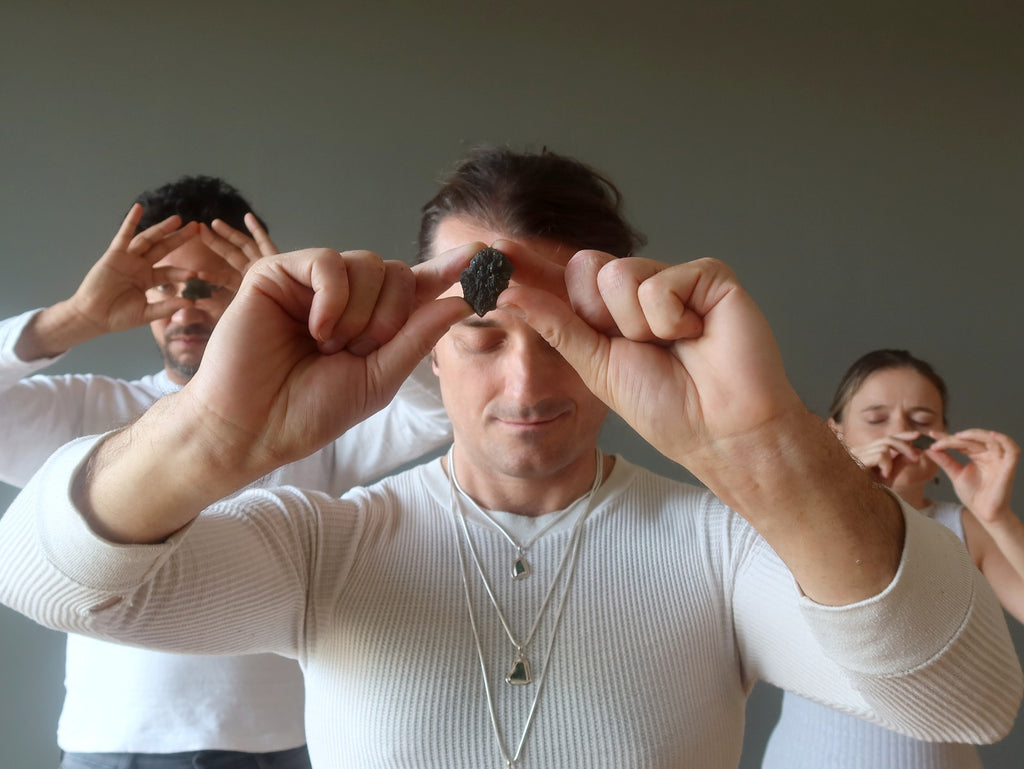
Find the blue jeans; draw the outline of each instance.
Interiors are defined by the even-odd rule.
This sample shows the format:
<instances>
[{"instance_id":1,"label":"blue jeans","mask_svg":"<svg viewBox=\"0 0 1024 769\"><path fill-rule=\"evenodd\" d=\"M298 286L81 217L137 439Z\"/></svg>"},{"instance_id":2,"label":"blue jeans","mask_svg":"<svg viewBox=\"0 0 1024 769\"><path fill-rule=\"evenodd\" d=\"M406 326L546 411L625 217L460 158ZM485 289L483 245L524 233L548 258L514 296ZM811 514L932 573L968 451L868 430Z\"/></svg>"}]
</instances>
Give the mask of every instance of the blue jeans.
<instances>
[{"instance_id":1,"label":"blue jeans","mask_svg":"<svg viewBox=\"0 0 1024 769\"><path fill-rule=\"evenodd\" d=\"M161 754L125 753L63 753L59 769L310 769L311 765L306 746L288 750L264 753L252 753L217 750Z\"/></svg>"}]
</instances>

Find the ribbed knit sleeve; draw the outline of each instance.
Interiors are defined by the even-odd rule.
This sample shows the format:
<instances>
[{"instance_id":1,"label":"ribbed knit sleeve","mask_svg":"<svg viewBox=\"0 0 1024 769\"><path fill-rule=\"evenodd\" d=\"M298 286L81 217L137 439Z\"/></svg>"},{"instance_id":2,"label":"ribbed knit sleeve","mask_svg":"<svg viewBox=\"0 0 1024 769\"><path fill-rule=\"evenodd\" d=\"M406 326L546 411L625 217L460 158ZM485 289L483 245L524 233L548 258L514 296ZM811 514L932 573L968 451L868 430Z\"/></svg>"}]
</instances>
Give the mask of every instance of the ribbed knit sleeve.
<instances>
[{"instance_id":1,"label":"ribbed knit sleeve","mask_svg":"<svg viewBox=\"0 0 1024 769\"><path fill-rule=\"evenodd\" d=\"M975 569L962 543L948 530L901 502L907 523L904 549L897 575L886 589L870 599L843 607L822 606L805 598L774 552L760 552L741 567L736 601L738 636L750 679L761 678L775 685L919 739L979 743L998 741L1012 728L1022 693L1022 676L1002 610L990 587ZM790 653L804 628L813 644L803 643L799 654ZM789 590L795 599L791 604L777 600Z\"/></svg>"},{"instance_id":2,"label":"ribbed knit sleeve","mask_svg":"<svg viewBox=\"0 0 1024 769\"><path fill-rule=\"evenodd\" d=\"M215 505L166 544L122 547L103 542L89 532L68 500L67 482L92 445L87 441L60 451L0 521L0 600L51 626L116 637L126 642L207 654L273 651L298 658L305 673L308 740L315 766L373 769L502 767L522 742L522 766L734 769L739 759L746 696L760 677L849 713L935 739L976 742L995 738L1012 724L1021 693L1021 672L996 602L954 538L908 512L906 544L898 574L882 594L849 607L824 608L804 600L785 565L745 521L704 490L657 477L618 458L582 526L572 584L546 597L571 545L572 529L556 527L529 547L532 576L519 582L508 577L514 549L496 528L473 518L460 527L448 479L436 461L337 499L292 488L254 490ZM535 683L510 687L504 677L519 652L530 657ZM516 650L498 617L499 610L514 635L530 641ZM479 567L464 559L470 548L479 554Z\"/></svg>"},{"instance_id":3,"label":"ribbed knit sleeve","mask_svg":"<svg viewBox=\"0 0 1024 769\"><path fill-rule=\"evenodd\" d=\"M887 726L920 739L984 743L998 741L1011 730L1022 693L1021 670L1015 659L1008 659L1005 650L1013 647L1002 609L992 589L976 569L962 542L950 530L903 503L907 537L897 578L880 596L840 611L804 600L803 611L825 653L840 662L857 688L876 705Z\"/></svg>"},{"instance_id":4,"label":"ribbed knit sleeve","mask_svg":"<svg viewBox=\"0 0 1024 769\"><path fill-rule=\"evenodd\" d=\"M313 557L319 538L322 511L329 519L329 537L341 550L356 518L339 514L352 506L323 494L282 487L274 494L254 489L210 507L190 525L159 545L122 545L110 543L95 535L72 504L67 483L99 439L94 437L77 440L59 450L30 481L0 521L0 601L51 628L163 650L203 654L238 654L272 652L294 657L301 653Z\"/></svg>"}]
</instances>

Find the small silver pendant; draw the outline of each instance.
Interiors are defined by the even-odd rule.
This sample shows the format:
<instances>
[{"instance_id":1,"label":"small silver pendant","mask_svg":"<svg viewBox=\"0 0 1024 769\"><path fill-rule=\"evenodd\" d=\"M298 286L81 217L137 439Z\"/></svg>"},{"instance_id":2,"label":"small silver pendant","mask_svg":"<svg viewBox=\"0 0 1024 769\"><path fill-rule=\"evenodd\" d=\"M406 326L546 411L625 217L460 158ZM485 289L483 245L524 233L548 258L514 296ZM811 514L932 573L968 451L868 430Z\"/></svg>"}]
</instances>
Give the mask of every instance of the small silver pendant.
<instances>
[{"instance_id":1,"label":"small silver pendant","mask_svg":"<svg viewBox=\"0 0 1024 769\"><path fill-rule=\"evenodd\" d=\"M527 578L531 573L531 569L524 556L519 556L514 562L512 567L511 574L513 580L521 580Z\"/></svg>"},{"instance_id":2,"label":"small silver pendant","mask_svg":"<svg viewBox=\"0 0 1024 769\"><path fill-rule=\"evenodd\" d=\"M520 655L515 659L511 668L505 679L507 684L514 685L526 685L531 683L532 679L529 662L525 657Z\"/></svg>"}]
</instances>

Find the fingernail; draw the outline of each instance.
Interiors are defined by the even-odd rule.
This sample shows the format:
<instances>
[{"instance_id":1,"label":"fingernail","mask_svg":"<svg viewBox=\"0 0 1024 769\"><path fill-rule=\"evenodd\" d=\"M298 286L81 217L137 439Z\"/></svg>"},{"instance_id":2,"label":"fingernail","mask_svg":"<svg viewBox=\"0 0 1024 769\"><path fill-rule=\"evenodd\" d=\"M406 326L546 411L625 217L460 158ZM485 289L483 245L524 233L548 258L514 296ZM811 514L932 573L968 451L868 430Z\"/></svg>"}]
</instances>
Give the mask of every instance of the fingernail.
<instances>
[{"instance_id":1,"label":"fingernail","mask_svg":"<svg viewBox=\"0 0 1024 769\"><path fill-rule=\"evenodd\" d=\"M519 318L525 318L526 316L525 312L517 305L509 302L498 302L496 309L509 313Z\"/></svg>"},{"instance_id":2,"label":"fingernail","mask_svg":"<svg viewBox=\"0 0 1024 769\"><path fill-rule=\"evenodd\" d=\"M336 341L332 339L318 341L318 349L321 354L328 355L332 355L338 352L342 349Z\"/></svg>"}]
</instances>

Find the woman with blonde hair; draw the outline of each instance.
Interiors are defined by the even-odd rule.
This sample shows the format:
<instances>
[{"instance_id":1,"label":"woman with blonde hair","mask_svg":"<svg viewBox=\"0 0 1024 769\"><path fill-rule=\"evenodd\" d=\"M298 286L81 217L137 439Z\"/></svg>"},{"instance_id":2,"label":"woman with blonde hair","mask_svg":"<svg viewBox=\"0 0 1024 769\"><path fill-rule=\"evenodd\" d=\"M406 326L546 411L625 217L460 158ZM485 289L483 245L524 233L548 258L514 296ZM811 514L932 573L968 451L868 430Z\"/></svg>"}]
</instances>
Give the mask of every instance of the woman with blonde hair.
<instances>
[{"instance_id":1,"label":"woman with blonde hair","mask_svg":"<svg viewBox=\"0 0 1024 769\"><path fill-rule=\"evenodd\" d=\"M947 433L947 392L945 383L929 364L904 350L884 349L867 353L852 364L841 381L830 408L829 424L854 458L881 483L889 487L919 511L944 524L963 540L971 557L991 585L1005 609L1024 623L1024 525L1011 509L1012 482L1021 449L1006 434L976 428ZM851 769L871 766L895 769L980 769L982 763L973 745L922 742L786 692L779 721L769 740L761 769ZM940 470L950 479L958 502L934 501L928 496ZM963 455L963 462L949 452Z\"/></svg>"}]
</instances>

